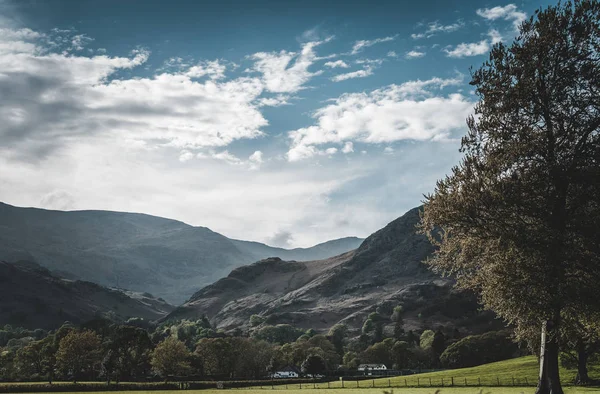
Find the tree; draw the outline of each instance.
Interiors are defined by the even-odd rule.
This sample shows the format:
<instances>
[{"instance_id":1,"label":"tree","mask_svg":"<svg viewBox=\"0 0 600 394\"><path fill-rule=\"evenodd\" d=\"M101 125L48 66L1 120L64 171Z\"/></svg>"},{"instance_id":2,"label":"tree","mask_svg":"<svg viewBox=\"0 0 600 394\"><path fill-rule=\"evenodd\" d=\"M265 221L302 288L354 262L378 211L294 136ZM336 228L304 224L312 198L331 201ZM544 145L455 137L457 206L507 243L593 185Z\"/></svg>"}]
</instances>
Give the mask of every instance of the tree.
<instances>
[{"instance_id":1,"label":"tree","mask_svg":"<svg viewBox=\"0 0 600 394\"><path fill-rule=\"evenodd\" d=\"M480 335L468 336L452 344L441 354L440 359L443 366L447 368L459 368L470 367L508 359L514 356L517 351L517 346L505 332L490 332Z\"/></svg>"},{"instance_id":2,"label":"tree","mask_svg":"<svg viewBox=\"0 0 600 394\"><path fill-rule=\"evenodd\" d=\"M265 320L265 318L261 316L254 314L250 316L250 324L252 327L256 327L263 323Z\"/></svg>"},{"instance_id":3,"label":"tree","mask_svg":"<svg viewBox=\"0 0 600 394\"><path fill-rule=\"evenodd\" d=\"M44 374L45 370L43 349L44 343L43 341L35 341L18 350L16 354L16 361L18 365L19 372L22 376L26 376L30 378L38 378Z\"/></svg>"},{"instance_id":4,"label":"tree","mask_svg":"<svg viewBox=\"0 0 600 394\"><path fill-rule=\"evenodd\" d=\"M360 360L357 353L352 351L351 351L344 353L343 360L343 364L346 369L351 370L356 370L360 364Z\"/></svg>"},{"instance_id":5,"label":"tree","mask_svg":"<svg viewBox=\"0 0 600 394\"><path fill-rule=\"evenodd\" d=\"M67 375L71 375L75 382L81 377L91 377L93 373L97 370L101 360L101 344L100 337L95 333L89 330L79 331L72 330L60 340L56 357L56 361L59 368Z\"/></svg>"},{"instance_id":6,"label":"tree","mask_svg":"<svg viewBox=\"0 0 600 394\"><path fill-rule=\"evenodd\" d=\"M420 337L419 343L421 348L426 350L431 349L434 340L435 334L432 330L424 330Z\"/></svg>"},{"instance_id":7,"label":"tree","mask_svg":"<svg viewBox=\"0 0 600 394\"><path fill-rule=\"evenodd\" d=\"M558 367L559 337L562 316L568 309L584 316L599 307L594 287L600 277L600 248L597 238L600 228L600 63L599 59L600 35L600 4L595 0L582 0L545 8L521 25L519 37L509 46L499 43L494 46L486 63L472 74L472 83L480 100L467 123L469 130L461 145L464 158L451 174L438 182L434 194L426 196L421 228L439 249L428 262L434 271L457 277L459 287L478 291L483 304L515 326L517 335L543 325L544 338L540 380L536 393L562 394Z\"/></svg>"},{"instance_id":8,"label":"tree","mask_svg":"<svg viewBox=\"0 0 600 394\"><path fill-rule=\"evenodd\" d=\"M150 354L153 346L147 332L143 329L130 326L117 326L111 336L111 340L109 345L109 349L112 353L113 360L104 358L109 363L114 361L114 370L117 380L125 380L123 379L134 380L143 376L149 368Z\"/></svg>"},{"instance_id":9,"label":"tree","mask_svg":"<svg viewBox=\"0 0 600 394\"><path fill-rule=\"evenodd\" d=\"M400 340L404 335L404 329L403 325L404 325L403 319L402 317L403 309L402 305L397 305L393 310L393 312L391 316L391 319L394 323L394 337L396 340Z\"/></svg>"},{"instance_id":10,"label":"tree","mask_svg":"<svg viewBox=\"0 0 600 394\"><path fill-rule=\"evenodd\" d=\"M311 376L315 378L315 375L324 374L326 369L324 358L319 355L313 354L308 356L301 366L302 372Z\"/></svg>"},{"instance_id":11,"label":"tree","mask_svg":"<svg viewBox=\"0 0 600 394\"><path fill-rule=\"evenodd\" d=\"M172 337L168 337L162 342L158 344L152 353L151 364L154 371L167 380L169 376L176 375L181 375L187 373L190 368L190 361L189 361L191 354L184 343Z\"/></svg>"},{"instance_id":12,"label":"tree","mask_svg":"<svg viewBox=\"0 0 600 394\"><path fill-rule=\"evenodd\" d=\"M341 356L344 354L344 343L347 337L348 333L348 327L344 324L337 324L330 328L328 335L338 354Z\"/></svg>"},{"instance_id":13,"label":"tree","mask_svg":"<svg viewBox=\"0 0 600 394\"><path fill-rule=\"evenodd\" d=\"M409 368L411 364L412 357L412 353L411 353L409 344L404 341L396 341L393 346L391 351L394 364L393 369L402 369Z\"/></svg>"},{"instance_id":14,"label":"tree","mask_svg":"<svg viewBox=\"0 0 600 394\"><path fill-rule=\"evenodd\" d=\"M264 326L254 332L252 336L258 339L267 341L273 343L283 344L293 342L297 339L302 335L303 335L303 331L292 326L287 324L279 324L275 326Z\"/></svg>"},{"instance_id":15,"label":"tree","mask_svg":"<svg viewBox=\"0 0 600 394\"><path fill-rule=\"evenodd\" d=\"M376 343L366 349L363 353L361 357L362 360L367 363L381 363L391 368L393 364L393 358L392 349L394 345L394 339L389 338L381 342Z\"/></svg>"}]
</instances>

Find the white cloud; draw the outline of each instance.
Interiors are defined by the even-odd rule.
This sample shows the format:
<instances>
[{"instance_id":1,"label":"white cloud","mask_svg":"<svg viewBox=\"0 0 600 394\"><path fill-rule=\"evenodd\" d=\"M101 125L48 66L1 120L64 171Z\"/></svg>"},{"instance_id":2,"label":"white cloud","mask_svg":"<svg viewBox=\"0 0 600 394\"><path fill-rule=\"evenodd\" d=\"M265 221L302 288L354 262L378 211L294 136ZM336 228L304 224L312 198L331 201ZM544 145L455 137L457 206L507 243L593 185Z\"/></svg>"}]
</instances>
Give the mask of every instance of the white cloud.
<instances>
[{"instance_id":1,"label":"white cloud","mask_svg":"<svg viewBox=\"0 0 600 394\"><path fill-rule=\"evenodd\" d=\"M490 36L490 41L492 45L496 44L496 43L504 41L502 36L497 30L493 29L491 29L488 33L489 38Z\"/></svg>"},{"instance_id":2,"label":"white cloud","mask_svg":"<svg viewBox=\"0 0 600 394\"><path fill-rule=\"evenodd\" d=\"M460 20L452 24L446 25L439 24L437 21L429 23L426 30L424 32L411 34L411 36L414 40L425 38L429 38L439 33L448 33L456 31L460 29L465 26L464 22Z\"/></svg>"},{"instance_id":3,"label":"white cloud","mask_svg":"<svg viewBox=\"0 0 600 394\"><path fill-rule=\"evenodd\" d=\"M364 68L364 69L352 72L337 75L331 78L332 81L337 82L338 82L350 79L367 77L373 75L373 68L369 66L368 66Z\"/></svg>"},{"instance_id":4,"label":"white cloud","mask_svg":"<svg viewBox=\"0 0 600 394\"><path fill-rule=\"evenodd\" d=\"M342 60L338 60L336 61L332 61L324 63L324 66L332 68L349 68L350 66Z\"/></svg>"},{"instance_id":5,"label":"white cloud","mask_svg":"<svg viewBox=\"0 0 600 394\"><path fill-rule=\"evenodd\" d=\"M380 59L358 59L354 62L357 64L365 64L373 66L380 66L386 60L384 59L378 58Z\"/></svg>"},{"instance_id":6,"label":"white cloud","mask_svg":"<svg viewBox=\"0 0 600 394\"><path fill-rule=\"evenodd\" d=\"M80 35L76 35L71 38L71 46L72 50L79 51L83 50L87 44L94 40L84 34L78 34Z\"/></svg>"},{"instance_id":7,"label":"white cloud","mask_svg":"<svg viewBox=\"0 0 600 394\"><path fill-rule=\"evenodd\" d=\"M142 49L133 50L130 57L115 57L100 55L90 57L51 52L44 35L23 28L0 36L0 91L11 94L0 94L0 117L6 120L0 124L0 134L3 138L2 148L24 159L38 159L75 138L113 138L127 145L145 147L175 147L187 150L204 147L223 147L236 140L262 136L261 128L269 124L258 109L258 99L265 88L258 78L239 78L219 83L225 68L217 61L204 63L173 73L165 72L151 77L112 79L119 70L132 69L146 63L151 53ZM203 82L193 79L206 74L210 79ZM67 32L59 31L60 36L68 42Z\"/></svg>"},{"instance_id":8,"label":"white cloud","mask_svg":"<svg viewBox=\"0 0 600 394\"><path fill-rule=\"evenodd\" d=\"M316 41L305 43L299 53L285 51L275 52L260 52L250 56L254 63L252 70L262 74L262 79L268 91L278 93L294 93L304 89L304 85L313 77L321 74L322 71L311 72L309 69L314 63L318 59L314 51L314 48L331 40L332 36L322 41Z\"/></svg>"},{"instance_id":9,"label":"white cloud","mask_svg":"<svg viewBox=\"0 0 600 394\"><path fill-rule=\"evenodd\" d=\"M259 169L261 165L264 162L263 157L263 153L260 151L255 151L254 153L249 156L248 160L250 167L250 169L255 170Z\"/></svg>"},{"instance_id":10,"label":"white cloud","mask_svg":"<svg viewBox=\"0 0 600 394\"><path fill-rule=\"evenodd\" d=\"M387 54L388 57L392 57L394 58L398 57L398 54L394 51L389 51Z\"/></svg>"},{"instance_id":11,"label":"white cloud","mask_svg":"<svg viewBox=\"0 0 600 394\"><path fill-rule=\"evenodd\" d=\"M426 54L427 53L415 50L410 50L412 51L407 52L405 56L408 59L420 58L425 56Z\"/></svg>"},{"instance_id":12,"label":"white cloud","mask_svg":"<svg viewBox=\"0 0 600 394\"><path fill-rule=\"evenodd\" d=\"M490 49L490 45L487 40L483 40L475 43L462 43L453 48L449 47L444 49L448 57L460 58L464 57L482 55L488 53Z\"/></svg>"},{"instance_id":13,"label":"white cloud","mask_svg":"<svg viewBox=\"0 0 600 394\"><path fill-rule=\"evenodd\" d=\"M350 54L354 55L360 52L365 48L370 47L377 44L391 41L395 40L397 37L397 35L393 36L391 36L380 38L379 38L372 40L362 40L356 41L354 45Z\"/></svg>"},{"instance_id":14,"label":"white cloud","mask_svg":"<svg viewBox=\"0 0 600 394\"><path fill-rule=\"evenodd\" d=\"M514 30L518 30L520 25L527 17L526 13L519 11L517 6L514 4L509 4L503 7L498 6L491 8L477 9L476 14L488 20L505 19L503 20L512 21Z\"/></svg>"},{"instance_id":15,"label":"white cloud","mask_svg":"<svg viewBox=\"0 0 600 394\"><path fill-rule=\"evenodd\" d=\"M186 71L185 70L184 75L190 78L199 78L207 76L211 79L217 80L218 79L223 79L225 76L226 66L222 64L217 60L212 61L201 62L191 67Z\"/></svg>"},{"instance_id":16,"label":"white cloud","mask_svg":"<svg viewBox=\"0 0 600 394\"><path fill-rule=\"evenodd\" d=\"M185 162L190 160L194 158L194 154L191 152L187 150L182 150L180 153L179 157L179 161L181 162Z\"/></svg>"},{"instance_id":17,"label":"white cloud","mask_svg":"<svg viewBox=\"0 0 600 394\"><path fill-rule=\"evenodd\" d=\"M346 154L354 152L354 149L353 142L349 141L345 143L343 148L342 151L342 152Z\"/></svg>"},{"instance_id":18,"label":"white cloud","mask_svg":"<svg viewBox=\"0 0 600 394\"><path fill-rule=\"evenodd\" d=\"M277 107L289 104L289 100L290 96L280 94L272 97L264 97L259 99L258 102L258 106L262 106Z\"/></svg>"},{"instance_id":19,"label":"white cloud","mask_svg":"<svg viewBox=\"0 0 600 394\"><path fill-rule=\"evenodd\" d=\"M463 82L461 77L450 79L433 78L425 81L417 80L398 85L392 85L366 93L357 93L345 94L336 99L334 103L318 110L313 115L317 124L290 132L291 146L288 152L288 161L297 161L317 155L321 152L316 146L326 144L343 144L349 141L379 144L402 140L446 140L453 131L464 128L466 117L472 112L473 102L461 94L435 95L434 92L447 86L454 86Z\"/></svg>"},{"instance_id":20,"label":"white cloud","mask_svg":"<svg viewBox=\"0 0 600 394\"><path fill-rule=\"evenodd\" d=\"M390 154L394 153L394 149L393 148L388 146L384 148L384 154Z\"/></svg>"}]
</instances>

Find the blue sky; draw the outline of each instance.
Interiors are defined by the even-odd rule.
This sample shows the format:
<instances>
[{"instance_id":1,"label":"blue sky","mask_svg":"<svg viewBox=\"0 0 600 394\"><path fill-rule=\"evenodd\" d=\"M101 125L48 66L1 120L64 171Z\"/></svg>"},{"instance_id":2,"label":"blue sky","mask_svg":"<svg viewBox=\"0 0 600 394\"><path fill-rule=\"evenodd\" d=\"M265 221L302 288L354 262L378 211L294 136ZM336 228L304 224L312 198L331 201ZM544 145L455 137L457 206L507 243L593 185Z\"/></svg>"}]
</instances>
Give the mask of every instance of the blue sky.
<instances>
[{"instance_id":1,"label":"blue sky","mask_svg":"<svg viewBox=\"0 0 600 394\"><path fill-rule=\"evenodd\" d=\"M0 200L11 204L56 209L105 209L149 213L208 227L231 237L260 241L283 247L304 246L343 236L366 236L418 204L459 158L459 139L466 131L465 121L477 99L469 85L469 68L483 64L493 43L513 40L518 24L547 2L427 1L411 2L231 1L76 1L0 1L0 154Z\"/></svg>"}]
</instances>

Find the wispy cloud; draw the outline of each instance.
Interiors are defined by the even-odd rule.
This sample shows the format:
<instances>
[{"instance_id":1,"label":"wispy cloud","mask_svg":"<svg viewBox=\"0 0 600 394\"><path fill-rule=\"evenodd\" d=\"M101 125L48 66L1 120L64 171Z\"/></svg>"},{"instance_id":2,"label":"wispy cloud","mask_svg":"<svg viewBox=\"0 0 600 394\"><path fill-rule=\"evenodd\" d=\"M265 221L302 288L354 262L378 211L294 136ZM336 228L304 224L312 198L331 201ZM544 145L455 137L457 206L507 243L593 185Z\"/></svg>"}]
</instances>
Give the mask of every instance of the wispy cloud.
<instances>
[{"instance_id":1,"label":"wispy cloud","mask_svg":"<svg viewBox=\"0 0 600 394\"><path fill-rule=\"evenodd\" d=\"M411 34L412 39L416 39L429 38L439 33L448 33L456 31L460 29L466 25L460 20L452 24L446 25L442 25L436 21L428 24L426 30L420 33L415 33Z\"/></svg>"},{"instance_id":2,"label":"wispy cloud","mask_svg":"<svg viewBox=\"0 0 600 394\"><path fill-rule=\"evenodd\" d=\"M352 48L351 53L349 54L353 55L357 54L363 50L365 48L370 47L377 44L386 42L393 41L397 38L397 34L393 36L389 36L381 38L379 38L371 40L362 40L356 41Z\"/></svg>"},{"instance_id":3,"label":"wispy cloud","mask_svg":"<svg viewBox=\"0 0 600 394\"><path fill-rule=\"evenodd\" d=\"M444 49L448 57L459 58L473 56L481 55L485 54L489 52L490 48L489 42L487 40L483 40L475 43L464 43L458 44L455 48L449 47Z\"/></svg>"},{"instance_id":4,"label":"wispy cloud","mask_svg":"<svg viewBox=\"0 0 600 394\"><path fill-rule=\"evenodd\" d=\"M250 58L255 62L252 70L262 74L262 79L268 91L278 93L295 93L305 88L304 85L313 77L322 74L321 69L312 73L309 69L318 58L315 52L315 48L329 41L334 37L330 37L321 41L313 41L305 43L299 53L285 51L275 52L262 52L251 55Z\"/></svg>"},{"instance_id":5,"label":"wispy cloud","mask_svg":"<svg viewBox=\"0 0 600 394\"><path fill-rule=\"evenodd\" d=\"M488 53L493 45L503 40L502 36L496 29L490 29L487 34L490 39L485 39L478 42L470 43L461 43L454 47L450 46L443 49L448 57L459 58L473 56L483 55Z\"/></svg>"},{"instance_id":6,"label":"wispy cloud","mask_svg":"<svg viewBox=\"0 0 600 394\"><path fill-rule=\"evenodd\" d=\"M364 68L364 69L352 72L337 75L331 78L332 81L337 82L338 82L350 79L360 78L364 78L373 75L373 68L369 66L368 66Z\"/></svg>"},{"instance_id":7,"label":"wispy cloud","mask_svg":"<svg viewBox=\"0 0 600 394\"><path fill-rule=\"evenodd\" d=\"M347 63L342 60L338 60L336 61L332 61L324 63L324 66L331 68L348 68L350 67Z\"/></svg>"},{"instance_id":8,"label":"wispy cloud","mask_svg":"<svg viewBox=\"0 0 600 394\"><path fill-rule=\"evenodd\" d=\"M513 22L513 28L517 31L520 25L527 17L526 13L518 10L518 7L514 4L509 4L505 6L498 6L491 8L485 8L476 10L476 14L488 20L502 19Z\"/></svg>"},{"instance_id":9,"label":"wispy cloud","mask_svg":"<svg viewBox=\"0 0 600 394\"><path fill-rule=\"evenodd\" d=\"M424 57L426 54L426 53L421 51L415 50L411 50L405 54L405 57L408 59L412 59Z\"/></svg>"}]
</instances>

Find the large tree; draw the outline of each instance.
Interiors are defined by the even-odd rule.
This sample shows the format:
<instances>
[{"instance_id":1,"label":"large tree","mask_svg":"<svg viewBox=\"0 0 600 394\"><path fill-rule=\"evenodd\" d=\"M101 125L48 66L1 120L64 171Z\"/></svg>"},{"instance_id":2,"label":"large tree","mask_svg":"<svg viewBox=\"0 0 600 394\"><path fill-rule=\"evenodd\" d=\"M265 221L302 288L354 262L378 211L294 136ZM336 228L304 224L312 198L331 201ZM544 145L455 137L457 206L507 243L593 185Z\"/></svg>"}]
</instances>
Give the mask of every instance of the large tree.
<instances>
[{"instance_id":1,"label":"large tree","mask_svg":"<svg viewBox=\"0 0 600 394\"><path fill-rule=\"evenodd\" d=\"M89 378L93 377L100 365L102 357L101 341L99 336L92 331L87 330L81 331L72 330L60 340L56 357L57 366L67 375L71 375L75 382L81 377L85 377Z\"/></svg>"},{"instance_id":2,"label":"large tree","mask_svg":"<svg viewBox=\"0 0 600 394\"><path fill-rule=\"evenodd\" d=\"M544 339L538 393L562 393L559 376L558 359L561 318L566 313L584 315L598 308L596 288L600 275L600 133L600 6L597 0L565 2L542 10L521 25L519 35L509 47L500 42L494 46L486 63L472 74L472 83L480 100L475 107L475 115L467 120L469 131L462 141L463 161L453 169L451 174L438 182L434 193L426 197L421 228L439 248L429 263L435 271L456 276L459 287L477 290L484 304L517 328L517 333L530 332L532 326L543 326Z\"/></svg>"},{"instance_id":3,"label":"large tree","mask_svg":"<svg viewBox=\"0 0 600 394\"><path fill-rule=\"evenodd\" d=\"M156 372L167 380L169 376L186 374L191 368L190 364L191 354L183 342L180 341L173 337L168 337L162 342L158 344L152 353L151 364L155 372Z\"/></svg>"}]
</instances>

